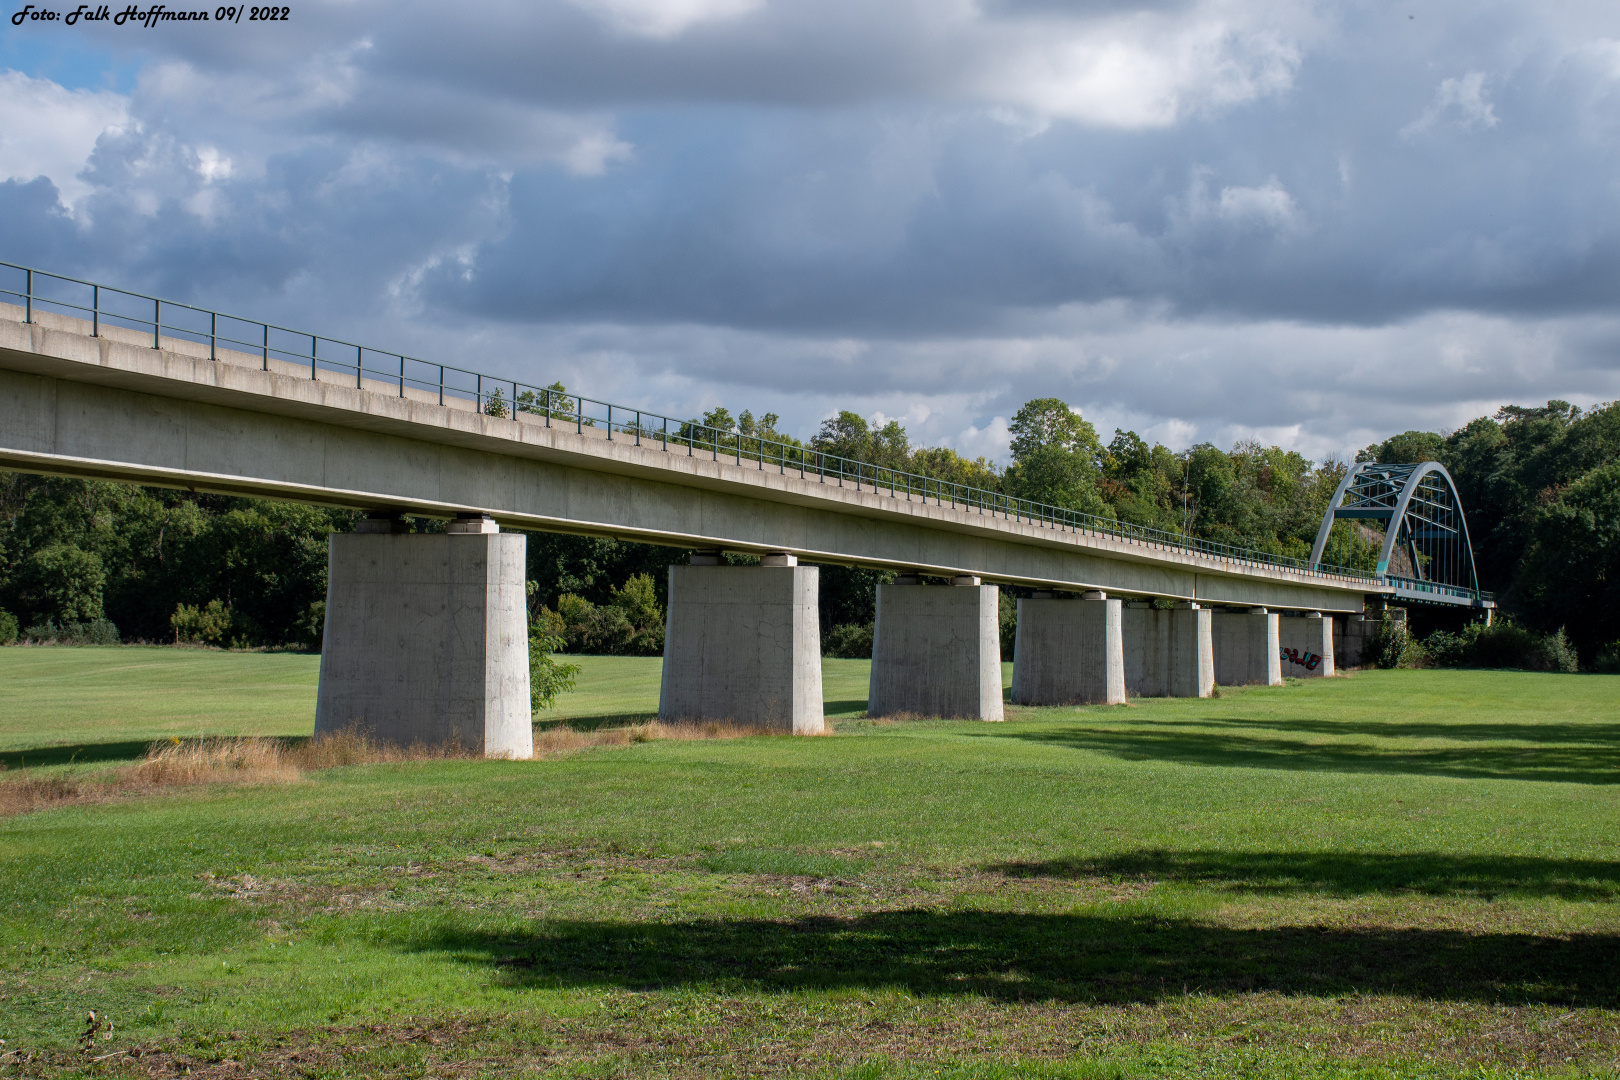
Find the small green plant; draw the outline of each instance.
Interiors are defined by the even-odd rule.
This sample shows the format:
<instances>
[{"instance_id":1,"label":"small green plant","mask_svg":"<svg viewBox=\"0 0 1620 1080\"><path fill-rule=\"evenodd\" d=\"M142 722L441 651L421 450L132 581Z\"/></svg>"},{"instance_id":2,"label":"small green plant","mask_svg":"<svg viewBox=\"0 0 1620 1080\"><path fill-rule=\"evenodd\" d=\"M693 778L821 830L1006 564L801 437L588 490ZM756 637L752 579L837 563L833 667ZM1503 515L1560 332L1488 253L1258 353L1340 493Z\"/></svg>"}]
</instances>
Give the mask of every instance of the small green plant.
<instances>
[{"instance_id":1,"label":"small green plant","mask_svg":"<svg viewBox=\"0 0 1620 1080\"><path fill-rule=\"evenodd\" d=\"M560 694L574 689L577 676L581 669L579 665L559 661L553 654L563 647L562 637L547 633L543 624L532 624L529 636L529 661L531 696L531 712L551 708Z\"/></svg>"},{"instance_id":2,"label":"small green plant","mask_svg":"<svg viewBox=\"0 0 1620 1080\"><path fill-rule=\"evenodd\" d=\"M0 609L0 646L13 644L17 641L19 634L18 621L15 616L8 612Z\"/></svg>"},{"instance_id":3,"label":"small green plant","mask_svg":"<svg viewBox=\"0 0 1620 1080\"><path fill-rule=\"evenodd\" d=\"M1600 649L1594 663L1594 670L1600 673L1615 674L1620 674L1620 640L1616 640Z\"/></svg>"},{"instance_id":4,"label":"small green plant","mask_svg":"<svg viewBox=\"0 0 1620 1080\"><path fill-rule=\"evenodd\" d=\"M179 604L169 621L175 630L178 641L219 645L226 640L232 627L232 615L229 606L215 598L202 607Z\"/></svg>"},{"instance_id":5,"label":"small green plant","mask_svg":"<svg viewBox=\"0 0 1620 1080\"><path fill-rule=\"evenodd\" d=\"M511 415L511 411L500 388L496 388L486 398L483 409L484 414L495 417L506 418Z\"/></svg>"}]
</instances>

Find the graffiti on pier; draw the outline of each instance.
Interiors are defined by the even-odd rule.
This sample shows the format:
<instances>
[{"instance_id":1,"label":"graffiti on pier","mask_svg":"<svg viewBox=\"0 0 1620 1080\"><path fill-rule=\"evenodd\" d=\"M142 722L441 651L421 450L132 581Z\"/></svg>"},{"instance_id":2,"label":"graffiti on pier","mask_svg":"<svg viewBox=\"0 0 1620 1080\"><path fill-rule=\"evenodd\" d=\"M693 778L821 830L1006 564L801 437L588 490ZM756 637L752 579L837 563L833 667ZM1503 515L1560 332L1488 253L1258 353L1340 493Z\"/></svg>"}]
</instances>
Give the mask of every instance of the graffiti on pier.
<instances>
[{"instance_id":1,"label":"graffiti on pier","mask_svg":"<svg viewBox=\"0 0 1620 1080\"><path fill-rule=\"evenodd\" d=\"M1308 671L1315 671L1320 665L1323 659L1320 655L1294 648L1281 648L1281 656L1284 661L1303 667Z\"/></svg>"}]
</instances>

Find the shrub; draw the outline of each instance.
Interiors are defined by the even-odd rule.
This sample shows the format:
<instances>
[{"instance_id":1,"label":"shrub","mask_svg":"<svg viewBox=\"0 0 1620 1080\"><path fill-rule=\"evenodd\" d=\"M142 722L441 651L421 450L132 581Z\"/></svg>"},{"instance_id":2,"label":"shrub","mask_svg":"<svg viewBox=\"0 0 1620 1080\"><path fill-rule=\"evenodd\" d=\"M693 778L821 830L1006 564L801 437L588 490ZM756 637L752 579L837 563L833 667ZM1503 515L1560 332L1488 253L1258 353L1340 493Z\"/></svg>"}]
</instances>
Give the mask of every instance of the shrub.
<instances>
[{"instance_id":1,"label":"shrub","mask_svg":"<svg viewBox=\"0 0 1620 1080\"><path fill-rule=\"evenodd\" d=\"M563 638L545 632L545 628L538 624L532 624L529 636L529 667L531 690L531 713L551 707L559 695L574 688L576 678L581 669L578 665L560 662L552 654L563 647Z\"/></svg>"},{"instance_id":2,"label":"shrub","mask_svg":"<svg viewBox=\"0 0 1620 1080\"><path fill-rule=\"evenodd\" d=\"M102 646L119 644L121 639L116 625L102 617L85 622L70 621L58 624L52 618L28 627L23 636L32 641L43 643L50 642L67 645L93 645Z\"/></svg>"},{"instance_id":3,"label":"shrub","mask_svg":"<svg viewBox=\"0 0 1620 1080\"><path fill-rule=\"evenodd\" d=\"M1512 668L1525 670L1569 673L1579 670L1576 653L1562 629L1550 635L1540 635L1503 618L1487 628L1481 623L1471 623L1455 634L1438 630L1424 642L1431 664L1442 667Z\"/></svg>"},{"instance_id":4,"label":"shrub","mask_svg":"<svg viewBox=\"0 0 1620 1080\"><path fill-rule=\"evenodd\" d=\"M1594 665L1594 670L1600 673L1620 674L1620 640L1616 640L1599 650Z\"/></svg>"},{"instance_id":5,"label":"shrub","mask_svg":"<svg viewBox=\"0 0 1620 1080\"><path fill-rule=\"evenodd\" d=\"M1576 673L1579 669L1578 656L1573 646L1567 638L1564 628L1560 627L1556 632L1540 639L1535 655L1536 665L1532 670L1538 670L1565 673Z\"/></svg>"},{"instance_id":6,"label":"shrub","mask_svg":"<svg viewBox=\"0 0 1620 1080\"><path fill-rule=\"evenodd\" d=\"M543 608L536 618L551 636L560 636L567 651L603 655L660 655L663 650L665 627L663 611L658 603L652 578L644 573L631 577L622 587L615 589L610 603L598 606L575 594L564 594L558 598L558 607L555 613Z\"/></svg>"},{"instance_id":7,"label":"shrub","mask_svg":"<svg viewBox=\"0 0 1620 1080\"><path fill-rule=\"evenodd\" d=\"M200 608L192 605L180 604L170 618L170 624L176 629L177 640L220 645L226 641L232 626L232 617L230 608L217 598Z\"/></svg>"},{"instance_id":8,"label":"shrub","mask_svg":"<svg viewBox=\"0 0 1620 1080\"><path fill-rule=\"evenodd\" d=\"M1386 615L1365 645L1363 654L1365 659L1370 659L1377 668L1388 669L1421 667L1424 661L1423 645L1409 632L1405 620L1392 618Z\"/></svg>"},{"instance_id":9,"label":"shrub","mask_svg":"<svg viewBox=\"0 0 1620 1080\"><path fill-rule=\"evenodd\" d=\"M1482 625L1478 623L1470 623L1457 633L1437 630L1423 642L1429 662L1432 666L1444 668L1459 668L1468 666L1473 662L1477 645L1477 641Z\"/></svg>"},{"instance_id":10,"label":"shrub","mask_svg":"<svg viewBox=\"0 0 1620 1080\"><path fill-rule=\"evenodd\" d=\"M324 625L326 601L318 600L310 603L295 627L300 643L316 652L322 651L324 644Z\"/></svg>"},{"instance_id":11,"label":"shrub","mask_svg":"<svg viewBox=\"0 0 1620 1080\"><path fill-rule=\"evenodd\" d=\"M16 643L19 634L18 622L15 616L4 610L0 610L0 646Z\"/></svg>"},{"instance_id":12,"label":"shrub","mask_svg":"<svg viewBox=\"0 0 1620 1080\"><path fill-rule=\"evenodd\" d=\"M859 659L870 659L872 655L874 630L873 623L863 625L847 624L836 626L829 633L822 651L825 656L836 658Z\"/></svg>"}]
</instances>

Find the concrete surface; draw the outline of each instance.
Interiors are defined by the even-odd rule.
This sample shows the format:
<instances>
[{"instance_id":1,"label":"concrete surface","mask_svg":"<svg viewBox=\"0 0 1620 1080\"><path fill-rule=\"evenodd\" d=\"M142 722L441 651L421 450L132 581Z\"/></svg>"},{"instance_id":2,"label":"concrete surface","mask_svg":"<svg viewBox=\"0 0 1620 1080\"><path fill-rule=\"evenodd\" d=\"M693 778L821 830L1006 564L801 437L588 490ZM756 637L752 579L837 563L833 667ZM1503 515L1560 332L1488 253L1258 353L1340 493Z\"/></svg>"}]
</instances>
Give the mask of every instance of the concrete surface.
<instances>
[{"instance_id":1,"label":"concrete surface","mask_svg":"<svg viewBox=\"0 0 1620 1080\"><path fill-rule=\"evenodd\" d=\"M1035 599L1018 600L1016 641L1011 697L1013 703L1034 705L1117 704L1126 701L1125 658L1121 626L1121 601L1117 599Z\"/></svg>"},{"instance_id":2,"label":"concrete surface","mask_svg":"<svg viewBox=\"0 0 1620 1080\"><path fill-rule=\"evenodd\" d=\"M662 720L726 720L799 734L819 734L825 729L821 675L817 567L786 566L673 565L669 569L669 593L659 715Z\"/></svg>"},{"instance_id":3,"label":"concrete surface","mask_svg":"<svg viewBox=\"0 0 1620 1080\"><path fill-rule=\"evenodd\" d=\"M937 586L917 584L879 584L867 715L874 717L903 714L927 717L954 717L995 721L1003 720L999 626L999 587L992 585Z\"/></svg>"},{"instance_id":4,"label":"concrete surface","mask_svg":"<svg viewBox=\"0 0 1620 1080\"><path fill-rule=\"evenodd\" d=\"M372 532L332 535L329 552L329 580L315 724L316 735L354 727L392 743L457 743L491 757L532 758L532 737L525 582L526 537L516 534L477 533L408 535Z\"/></svg>"},{"instance_id":5,"label":"concrete surface","mask_svg":"<svg viewBox=\"0 0 1620 1080\"><path fill-rule=\"evenodd\" d=\"M1229 686L1258 684L1263 685L1282 685L1282 670L1280 652L1279 614L1262 610L1248 612L1213 612L1212 635L1214 646L1214 675L1217 684Z\"/></svg>"},{"instance_id":6,"label":"concrete surface","mask_svg":"<svg viewBox=\"0 0 1620 1080\"><path fill-rule=\"evenodd\" d=\"M1332 619L1324 617L1321 613L1306 613L1296 617L1282 617L1279 622L1279 637L1282 675L1309 678L1332 676L1335 672L1334 628Z\"/></svg>"},{"instance_id":7,"label":"concrete surface","mask_svg":"<svg viewBox=\"0 0 1620 1080\"><path fill-rule=\"evenodd\" d=\"M206 345L166 337L160 350L134 330L90 336L84 321L41 313L36 324L20 323L21 309L0 304L0 467L434 516L487 513L505 527L607 536L694 548L791 553L806 559L1080 591L1100 589L1192 601L1357 613L1383 587L1362 579L1193 552L1156 542L1049 524L801 471L627 436L521 413L507 418L485 415L452 398L441 405L428 394L324 370L311 379L307 367L228 351L209 361Z\"/></svg>"},{"instance_id":8,"label":"concrete surface","mask_svg":"<svg viewBox=\"0 0 1620 1080\"><path fill-rule=\"evenodd\" d=\"M1212 610L1186 607L1164 610L1144 604L1127 604L1122 612L1122 631L1126 694L1135 697L1209 697L1213 693L1215 681Z\"/></svg>"}]
</instances>

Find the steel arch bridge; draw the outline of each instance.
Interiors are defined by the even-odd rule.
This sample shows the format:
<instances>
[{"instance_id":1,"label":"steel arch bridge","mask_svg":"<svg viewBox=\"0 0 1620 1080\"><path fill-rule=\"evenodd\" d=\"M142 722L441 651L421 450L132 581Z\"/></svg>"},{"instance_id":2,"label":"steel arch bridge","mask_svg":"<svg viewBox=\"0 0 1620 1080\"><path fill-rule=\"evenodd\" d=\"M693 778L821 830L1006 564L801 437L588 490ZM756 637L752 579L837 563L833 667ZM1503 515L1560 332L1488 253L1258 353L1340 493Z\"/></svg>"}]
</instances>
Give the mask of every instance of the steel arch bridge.
<instances>
[{"instance_id":1,"label":"steel arch bridge","mask_svg":"<svg viewBox=\"0 0 1620 1080\"><path fill-rule=\"evenodd\" d=\"M1493 596L1480 590L1464 511L1453 479L1441 464L1430 461L1414 464L1357 463L1346 472L1324 516L1309 560L1313 566L1320 564L1331 545L1336 550L1333 561L1351 565L1370 559L1376 550L1375 573L1394 591L1389 598L1412 602L1494 608ZM1347 527L1335 529L1343 521Z\"/></svg>"}]
</instances>

